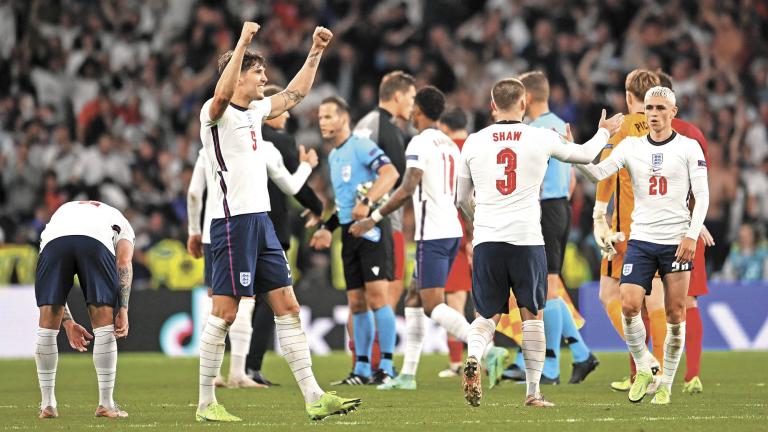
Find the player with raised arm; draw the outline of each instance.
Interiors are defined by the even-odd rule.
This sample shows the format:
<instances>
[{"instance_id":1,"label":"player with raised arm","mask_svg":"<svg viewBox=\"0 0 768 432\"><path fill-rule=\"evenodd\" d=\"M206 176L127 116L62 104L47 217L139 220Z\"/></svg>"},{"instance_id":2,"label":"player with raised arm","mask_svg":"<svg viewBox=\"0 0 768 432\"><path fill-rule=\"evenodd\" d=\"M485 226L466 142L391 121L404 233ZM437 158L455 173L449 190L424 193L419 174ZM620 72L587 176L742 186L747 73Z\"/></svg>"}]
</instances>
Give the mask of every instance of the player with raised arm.
<instances>
[{"instance_id":1,"label":"player with raised arm","mask_svg":"<svg viewBox=\"0 0 768 432\"><path fill-rule=\"evenodd\" d=\"M427 86L417 91L412 118L413 126L420 132L409 143L405 154L406 164L405 179L381 208L374 210L370 216L353 224L348 231L360 238L385 217L401 208L410 197L413 201L416 223L415 240L417 244L416 263L412 286L406 299L405 315L406 323L405 357L402 371L396 378L377 386L381 390L401 389L416 390L416 374L426 329L426 315L431 318L449 332L465 342L470 325L463 314L445 304L444 286L450 269L456 256L463 232L455 206L456 168L460 153L457 145L435 126L445 106L445 98L442 92L433 86ZM496 370L502 370L506 350L489 344L487 350L493 386Z\"/></svg>"},{"instance_id":2,"label":"player with raised arm","mask_svg":"<svg viewBox=\"0 0 768 432\"><path fill-rule=\"evenodd\" d=\"M187 196L187 202L189 219L188 226L189 235L187 245L188 252L195 258L204 257L204 280L210 299L214 295L211 286L212 270L211 266L210 229L212 218L212 207L216 205L214 189L218 187L206 155L205 149L201 149L194 167ZM213 383L218 387L241 388L262 388L267 386L263 383L259 383L245 374L245 365L253 332L251 320L255 306L255 298L244 296L240 300L236 317L229 330L231 349L230 374L226 383L218 373ZM290 173L285 166L282 156L270 141L264 142L269 177L280 189L275 193L295 194L302 188L311 171L319 163L316 153L313 149L308 152L302 146L299 150L299 164L294 174ZM206 195L204 220L201 230L200 221L203 209L203 195L206 188L210 192ZM209 304L208 313L212 309Z\"/></svg>"},{"instance_id":3,"label":"player with raised arm","mask_svg":"<svg viewBox=\"0 0 768 432\"><path fill-rule=\"evenodd\" d=\"M348 231L354 220L364 219L384 195L390 191L399 176L397 171L383 151L373 141L352 134L350 128L349 108L346 102L338 97L330 97L323 100L319 108L319 126L323 139L334 146L328 158L337 211L313 235L310 246L320 249L330 248L333 230L340 226L342 230L342 257L348 304L352 314L356 361L352 372L344 379L337 381L331 385L360 385L372 383L382 383L394 375L392 357L396 341L396 324L394 311L389 304L387 295L389 282L393 279L393 259L391 226L387 219L382 220L362 238L357 238ZM381 349L380 370L371 371L371 357L375 330L378 330ZM358 199L358 186L371 182L371 186L362 198Z\"/></svg>"},{"instance_id":4,"label":"player with raised arm","mask_svg":"<svg viewBox=\"0 0 768 432\"><path fill-rule=\"evenodd\" d=\"M622 312L625 340L637 366L637 375L628 395L630 402L638 403L644 398L648 386L653 380L650 361L654 357L649 353L645 340L646 332L640 313L645 295L650 294L652 281L657 270L663 280L667 321L667 333L664 345L663 377L651 403L663 405L670 403L671 386L683 351L686 330L685 315L686 299L697 241L702 228L708 205L707 166L702 149L696 141L680 135L672 129L672 119L677 113L675 94L669 88L657 86L650 89L644 97L645 111L651 131L645 137L628 137L604 160L597 165L587 165L582 168L593 181L601 180L626 167L630 174L635 200L631 233L622 269L621 286ZM689 190L696 200L692 213L688 207Z\"/></svg>"},{"instance_id":5,"label":"player with raised arm","mask_svg":"<svg viewBox=\"0 0 768 432\"><path fill-rule=\"evenodd\" d=\"M217 402L213 381L223 361L225 337L237 314L240 298L254 296L254 287L265 294L275 315L276 331L281 350L302 392L310 418L316 420L353 410L361 403L361 399L345 399L323 391L314 377L308 343L299 318L299 305L294 294L288 263L267 213L270 209L267 187L268 174L274 174L274 166L268 163L271 152L261 137L261 124L264 119L277 116L299 103L310 90L322 54L332 37L331 32L323 27L316 27L307 60L285 90L268 98L263 93L266 81L264 58L246 49L259 28L258 24L246 21L235 49L221 56L219 63L221 73L213 97L204 103L200 114L201 138L209 163L219 186L213 190L217 204L212 206L211 239L213 305L202 334L200 346L199 399L196 415L198 421L240 421Z\"/></svg>"},{"instance_id":6,"label":"player with raised arm","mask_svg":"<svg viewBox=\"0 0 768 432\"><path fill-rule=\"evenodd\" d=\"M532 127L521 123L526 109L525 88L519 80L510 78L496 82L491 92L491 106L496 123L469 136L463 147L458 169L457 203L474 226L473 299L479 316L472 322L468 338L468 354L463 373L463 387L466 401L473 406L478 406L482 397L480 360L487 345L492 339L502 313L508 313L510 286L520 308L523 337L522 347L525 359L527 388L526 406L545 407L554 406L540 394L539 384L546 348L542 310L547 296L547 265L541 226L540 191L550 156L562 161L585 164L594 159L605 145L611 133L618 129L623 117L620 113L607 120L603 110L597 134L583 146L569 143L553 130Z\"/></svg>"},{"instance_id":7,"label":"player with raised arm","mask_svg":"<svg viewBox=\"0 0 768 432\"><path fill-rule=\"evenodd\" d=\"M93 360L98 379L99 403L95 413L95 417L121 418L129 416L113 400L117 362L117 339L128 336L128 308L133 274L132 261L135 235L130 224L117 209L96 201L74 201L62 205L54 214L41 235L40 253L36 271L35 292L40 314L35 355L39 383L42 395L39 418L54 418L58 416L57 403L54 392L58 358L57 336L63 320L70 344L79 351L85 351L91 335L73 321L65 302L76 275L87 304L94 335Z\"/></svg>"}]
</instances>

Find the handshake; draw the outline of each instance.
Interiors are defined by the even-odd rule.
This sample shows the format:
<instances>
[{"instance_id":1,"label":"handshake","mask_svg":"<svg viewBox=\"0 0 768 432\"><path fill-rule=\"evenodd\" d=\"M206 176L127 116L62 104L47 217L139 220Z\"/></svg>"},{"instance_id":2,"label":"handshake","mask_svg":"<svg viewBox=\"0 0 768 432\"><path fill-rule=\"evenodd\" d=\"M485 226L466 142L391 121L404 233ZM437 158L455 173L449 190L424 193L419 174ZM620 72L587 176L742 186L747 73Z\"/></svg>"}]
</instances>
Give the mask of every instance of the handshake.
<instances>
[{"instance_id":1,"label":"handshake","mask_svg":"<svg viewBox=\"0 0 768 432\"><path fill-rule=\"evenodd\" d=\"M596 242L600 248L602 258L609 260L610 262L617 253L615 246L615 242L623 242L626 238L623 232L616 232L612 231L606 220L606 209L607 205L603 206L599 203L596 203L593 213L594 226L593 231Z\"/></svg>"}]
</instances>

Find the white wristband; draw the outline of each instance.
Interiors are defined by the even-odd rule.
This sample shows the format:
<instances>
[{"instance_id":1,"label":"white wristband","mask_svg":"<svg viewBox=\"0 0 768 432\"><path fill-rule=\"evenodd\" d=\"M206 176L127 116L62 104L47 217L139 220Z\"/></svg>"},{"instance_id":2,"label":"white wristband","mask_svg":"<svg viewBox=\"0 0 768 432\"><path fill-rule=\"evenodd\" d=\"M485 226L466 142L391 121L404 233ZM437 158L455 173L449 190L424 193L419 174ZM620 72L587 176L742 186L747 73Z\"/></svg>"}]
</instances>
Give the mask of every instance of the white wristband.
<instances>
[{"instance_id":1,"label":"white wristband","mask_svg":"<svg viewBox=\"0 0 768 432\"><path fill-rule=\"evenodd\" d=\"M382 220L384 216L380 213L379 209L377 209L373 211L370 216L373 221L377 223L381 221Z\"/></svg>"}]
</instances>

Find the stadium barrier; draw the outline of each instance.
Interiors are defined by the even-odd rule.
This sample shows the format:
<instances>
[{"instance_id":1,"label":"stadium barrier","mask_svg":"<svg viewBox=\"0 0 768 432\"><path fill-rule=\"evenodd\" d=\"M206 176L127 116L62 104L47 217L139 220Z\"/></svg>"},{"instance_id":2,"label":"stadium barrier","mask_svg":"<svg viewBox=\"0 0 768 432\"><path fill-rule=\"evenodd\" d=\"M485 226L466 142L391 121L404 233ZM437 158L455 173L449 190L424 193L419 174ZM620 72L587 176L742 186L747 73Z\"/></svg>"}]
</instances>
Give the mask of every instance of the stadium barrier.
<instances>
[{"instance_id":1,"label":"stadium barrier","mask_svg":"<svg viewBox=\"0 0 768 432\"><path fill-rule=\"evenodd\" d=\"M709 295L699 297L698 302L704 329L703 345L705 350L768 350L768 280L759 282L708 282ZM581 331L587 345L594 351L626 351L626 345L618 335L608 318L598 297L599 287L598 282L590 282L579 288L579 309L586 322Z\"/></svg>"},{"instance_id":2,"label":"stadium barrier","mask_svg":"<svg viewBox=\"0 0 768 432\"><path fill-rule=\"evenodd\" d=\"M147 290L134 292L131 297L130 333L128 338L119 342L120 351L159 351L171 356L194 356L197 352L201 328L206 312L206 291L202 287L191 291ZM699 305L704 323L704 350L768 350L768 282L754 283L734 283L712 282L709 286L710 294L699 299ZM301 284L297 289L297 296L302 305L301 316L312 352L320 355L347 347L345 293L333 289L305 287ZM33 356L38 315L32 285L0 287L0 336L4 342L0 347L0 358L28 358ZM597 283L587 283L579 289L580 310L586 321L582 333L589 347L596 351L622 351L626 349L607 318L599 301ZM424 352L446 352L445 331L431 322L425 342ZM90 329L81 290L75 288L70 296L70 306L77 321ZM59 336L59 348L61 352L72 352L62 331ZM401 344L405 328L402 317L398 317L397 326Z\"/></svg>"}]
</instances>

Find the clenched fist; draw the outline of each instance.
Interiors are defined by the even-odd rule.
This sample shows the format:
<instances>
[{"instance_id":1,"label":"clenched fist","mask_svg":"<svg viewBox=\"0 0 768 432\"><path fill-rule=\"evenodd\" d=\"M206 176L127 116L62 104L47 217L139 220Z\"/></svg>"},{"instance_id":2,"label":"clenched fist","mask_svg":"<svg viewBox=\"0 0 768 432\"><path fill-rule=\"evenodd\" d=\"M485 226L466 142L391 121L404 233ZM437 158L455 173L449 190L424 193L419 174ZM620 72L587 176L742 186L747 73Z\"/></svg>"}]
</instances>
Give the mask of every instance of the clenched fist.
<instances>
[{"instance_id":1,"label":"clenched fist","mask_svg":"<svg viewBox=\"0 0 768 432\"><path fill-rule=\"evenodd\" d=\"M313 36L313 45L315 48L324 49L328 46L333 36L332 32L328 29L324 27L318 26L315 30Z\"/></svg>"},{"instance_id":2,"label":"clenched fist","mask_svg":"<svg viewBox=\"0 0 768 432\"><path fill-rule=\"evenodd\" d=\"M251 42L253 37L257 33L260 28L260 25L254 22L244 22L240 37L240 42L247 45Z\"/></svg>"}]
</instances>

